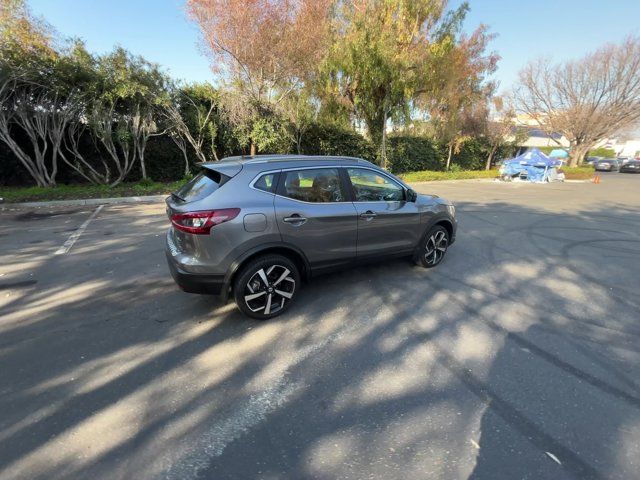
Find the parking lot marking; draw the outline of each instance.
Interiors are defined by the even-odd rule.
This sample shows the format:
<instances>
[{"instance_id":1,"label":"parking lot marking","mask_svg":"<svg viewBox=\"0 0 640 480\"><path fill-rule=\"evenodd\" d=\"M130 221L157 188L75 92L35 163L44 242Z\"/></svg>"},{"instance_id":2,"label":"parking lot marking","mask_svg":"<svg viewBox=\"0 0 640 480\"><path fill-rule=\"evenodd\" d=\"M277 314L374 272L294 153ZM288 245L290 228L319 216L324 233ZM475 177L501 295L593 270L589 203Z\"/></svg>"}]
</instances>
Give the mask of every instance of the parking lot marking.
<instances>
[{"instance_id":1,"label":"parking lot marking","mask_svg":"<svg viewBox=\"0 0 640 480\"><path fill-rule=\"evenodd\" d=\"M253 395L232 414L208 426L204 432L191 443L191 449L190 453L169 466L162 476L165 480L198 478L201 472L217 457L221 456L229 444L239 439L265 420L269 414L285 405L293 394L303 388L305 384L290 379L290 371L315 354L326 350L328 346L339 341L346 335L360 328L371 321L372 317L370 311L365 311L365 315L320 341L302 348L288 357L280 366L280 371L277 375L260 393Z\"/></svg>"},{"instance_id":2,"label":"parking lot marking","mask_svg":"<svg viewBox=\"0 0 640 480\"><path fill-rule=\"evenodd\" d=\"M99 205L85 222L82 223L79 228L72 233L67 240L53 255L62 255L67 254L72 247L88 226L93 219L97 216L104 206L105 205Z\"/></svg>"}]
</instances>

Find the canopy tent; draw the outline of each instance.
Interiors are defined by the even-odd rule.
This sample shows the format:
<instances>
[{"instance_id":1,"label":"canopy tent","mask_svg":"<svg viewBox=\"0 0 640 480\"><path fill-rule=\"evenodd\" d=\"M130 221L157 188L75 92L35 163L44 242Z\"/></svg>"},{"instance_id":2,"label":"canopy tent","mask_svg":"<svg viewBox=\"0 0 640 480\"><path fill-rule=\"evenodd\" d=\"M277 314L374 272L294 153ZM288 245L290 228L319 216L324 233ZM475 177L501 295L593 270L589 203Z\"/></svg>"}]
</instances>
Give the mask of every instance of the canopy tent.
<instances>
[{"instance_id":1,"label":"canopy tent","mask_svg":"<svg viewBox=\"0 0 640 480\"><path fill-rule=\"evenodd\" d=\"M534 148L514 158L503 162L500 171L501 176L506 179L512 179L514 178L525 179L531 182L542 182L556 180L558 177L557 167L562 166L562 160L548 157L538 149Z\"/></svg>"},{"instance_id":2,"label":"canopy tent","mask_svg":"<svg viewBox=\"0 0 640 480\"><path fill-rule=\"evenodd\" d=\"M563 149L555 149L550 152L549 157L554 158L568 158L569 155L567 151Z\"/></svg>"}]
</instances>

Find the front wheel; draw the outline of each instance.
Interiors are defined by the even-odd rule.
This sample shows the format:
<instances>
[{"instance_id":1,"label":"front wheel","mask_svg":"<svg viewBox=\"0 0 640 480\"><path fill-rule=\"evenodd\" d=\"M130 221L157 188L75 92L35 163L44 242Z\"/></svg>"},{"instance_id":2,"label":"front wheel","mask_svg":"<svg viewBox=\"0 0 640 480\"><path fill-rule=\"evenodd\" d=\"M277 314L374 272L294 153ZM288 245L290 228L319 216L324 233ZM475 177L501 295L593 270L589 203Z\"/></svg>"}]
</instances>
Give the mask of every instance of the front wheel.
<instances>
[{"instance_id":1,"label":"front wheel","mask_svg":"<svg viewBox=\"0 0 640 480\"><path fill-rule=\"evenodd\" d=\"M281 314L290 306L294 299L300 284L300 276L296 265L287 257L280 255L266 255L257 258L248 263L239 273L235 279L233 288L235 301L240 310L246 315L255 319L264 320L272 318Z\"/></svg>"},{"instance_id":2,"label":"front wheel","mask_svg":"<svg viewBox=\"0 0 640 480\"><path fill-rule=\"evenodd\" d=\"M448 230L441 225L436 225L429 230L422 242L419 248L417 259L419 264L426 268L432 268L438 265L443 259L447 251L450 242Z\"/></svg>"}]
</instances>

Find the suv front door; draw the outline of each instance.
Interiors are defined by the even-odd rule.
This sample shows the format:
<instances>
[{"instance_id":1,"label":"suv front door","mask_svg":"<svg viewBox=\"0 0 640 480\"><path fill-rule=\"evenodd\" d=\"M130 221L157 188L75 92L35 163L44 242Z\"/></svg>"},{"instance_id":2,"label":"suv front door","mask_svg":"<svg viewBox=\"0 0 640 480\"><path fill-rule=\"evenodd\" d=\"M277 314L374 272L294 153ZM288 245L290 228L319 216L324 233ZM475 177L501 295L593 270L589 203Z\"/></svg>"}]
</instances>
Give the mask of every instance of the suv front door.
<instances>
[{"instance_id":1,"label":"suv front door","mask_svg":"<svg viewBox=\"0 0 640 480\"><path fill-rule=\"evenodd\" d=\"M333 267L347 262L356 257L357 219L356 210L352 202L347 198L345 185L338 168L324 168L304 168L286 171L282 171L274 201L275 213L279 230L283 241L299 248L306 256L313 270Z\"/></svg>"},{"instance_id":2,"label":"suv front door","mask_svg":"<svg viewBox=\"0 0 640 480\"><path fill-rule=\"evenodd\" d=\"M420 214L415 203L407 201L405 188L390 177L374 170L363 168L346 168L347 176L351 184L354 203L358 216L357 257L362 258L378 255L410 253L418 243L420 232Z\"/></svg>"}]
</instances>

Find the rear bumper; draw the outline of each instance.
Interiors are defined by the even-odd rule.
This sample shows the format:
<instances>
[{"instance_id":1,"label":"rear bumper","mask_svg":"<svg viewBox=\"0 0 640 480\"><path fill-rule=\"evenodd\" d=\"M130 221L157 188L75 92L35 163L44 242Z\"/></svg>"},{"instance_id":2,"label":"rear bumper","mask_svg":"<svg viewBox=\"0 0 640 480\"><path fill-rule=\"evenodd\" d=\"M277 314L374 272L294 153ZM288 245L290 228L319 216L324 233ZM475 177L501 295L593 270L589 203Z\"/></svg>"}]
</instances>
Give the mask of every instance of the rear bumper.
<instances>
[{"instance_id":1,"label":"rear bumper","mask_svg":"<svg viewBox=\"0 0 640 480\"><path fill-rule=\"evenodd\" d=\"M195 274L187 272L179 268L175 261L169 252L166 253L169 268L172 276L177 285L184 291L188 293L216 295L219 295L226 291L225 284L225 275L213 275Z\"/></svg>"}]
</instances>

